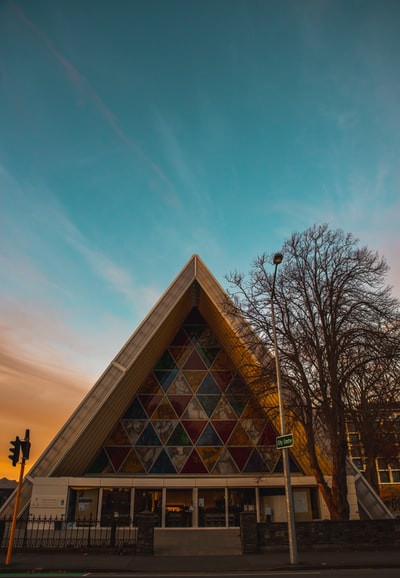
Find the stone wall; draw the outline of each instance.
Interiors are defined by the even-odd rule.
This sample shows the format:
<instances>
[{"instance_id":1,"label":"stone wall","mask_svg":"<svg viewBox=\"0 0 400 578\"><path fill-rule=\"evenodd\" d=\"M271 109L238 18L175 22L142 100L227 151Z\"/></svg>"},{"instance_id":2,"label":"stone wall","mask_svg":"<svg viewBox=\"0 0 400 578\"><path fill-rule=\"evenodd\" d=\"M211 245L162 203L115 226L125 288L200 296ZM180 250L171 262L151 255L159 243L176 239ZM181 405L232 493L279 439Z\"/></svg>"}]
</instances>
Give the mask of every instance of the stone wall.
<instances>
[{"instance_id":1,"label":"stone wall","mask_svg":"<svg viewBox=\"0 0 400 578\"><path fill-rule=\"evenodd\" d=\"M377 549L400 549L400 517L392 520L353 520L345 522L328 520L309 522L296 522L296 536L298 550L334 550ZM288 550L288 545L287 523L275 523L267 524L258 524L258 535L259 547L261 551Z\"/></svg>"}]
</instances>

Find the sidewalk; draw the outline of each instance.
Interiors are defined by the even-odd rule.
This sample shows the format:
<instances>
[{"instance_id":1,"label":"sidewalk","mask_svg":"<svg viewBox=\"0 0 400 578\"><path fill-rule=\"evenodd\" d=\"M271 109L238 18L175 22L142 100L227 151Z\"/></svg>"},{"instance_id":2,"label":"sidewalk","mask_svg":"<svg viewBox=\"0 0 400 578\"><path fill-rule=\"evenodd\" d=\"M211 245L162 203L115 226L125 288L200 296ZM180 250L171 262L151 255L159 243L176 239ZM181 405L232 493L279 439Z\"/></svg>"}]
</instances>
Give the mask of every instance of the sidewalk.
<instances>
[{"instance_id":1,"label":"sidewalk","mask_svg":"<svg viewBox=\"0 0 400 578\"><path fill-rule=\"evenodd\" d=\"M29 553L13 552L10 564L5 566L5 552L0 563L0 574L27 572L31 573L48 572L103 572L172 573L190 572L195 573L222 572L252 572L267 570L282 570L290 568L291 570L345 568L400 568L400 550L381 550L373 551L369 550L338 552L299 552L297 565L290 565L289 552L279 552L226 556L207 555L195 556L162 556L158 555L146 556L130 554L121 555L110 552L90 551L86 553L43 552Z\"/></svg>"}]
</instances>

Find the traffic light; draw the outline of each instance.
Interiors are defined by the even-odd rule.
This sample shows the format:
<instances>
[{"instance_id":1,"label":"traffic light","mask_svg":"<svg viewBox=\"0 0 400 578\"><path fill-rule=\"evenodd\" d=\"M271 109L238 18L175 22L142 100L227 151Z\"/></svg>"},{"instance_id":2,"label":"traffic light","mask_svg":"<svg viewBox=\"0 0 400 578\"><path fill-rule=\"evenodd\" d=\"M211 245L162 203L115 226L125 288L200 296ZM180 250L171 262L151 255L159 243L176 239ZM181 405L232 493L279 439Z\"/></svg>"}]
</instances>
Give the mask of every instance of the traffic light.
<instances>
[{"instance_id":1,"label":"traffic light","mask_svg":"<svg viewBox=\"0 0 400 578\"><path fill-rule=\"evenodd\" d=\"M29 440L30 435L30 431L28 428L25 433L25 439L20 441L22 452L23 461L24 460L28 460L30 451L31 444Z\"/></svg>"},{"instance_id":2,"label":"traffic light","mask_svg":"<svg viewBox=\"0 0 400 578\"><path fill-rule=\"evenodd\" d=\"M8 457L12 461L12 465L15 467L19 460L20 451L21 447L21 441L19 437L20 436L16 436L16 439L10 442L12 447L8 448L11 453Z\"/></svg>"}]
</instances>

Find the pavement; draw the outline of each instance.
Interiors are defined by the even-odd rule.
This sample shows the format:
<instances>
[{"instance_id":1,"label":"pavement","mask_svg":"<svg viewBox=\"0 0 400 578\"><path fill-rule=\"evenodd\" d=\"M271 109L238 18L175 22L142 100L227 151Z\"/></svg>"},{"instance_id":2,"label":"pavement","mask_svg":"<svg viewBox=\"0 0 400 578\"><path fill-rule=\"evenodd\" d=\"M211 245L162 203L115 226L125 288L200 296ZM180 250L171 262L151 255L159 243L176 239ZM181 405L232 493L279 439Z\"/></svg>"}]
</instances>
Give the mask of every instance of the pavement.
<instances>
[{"instance_id":1,"label":"pavement","mask_svg":"<svg viewBox=\"0 0 400 578\"><path fill-rule=\"evenodd\" d=\"M69 552L24 552L14 551L9 565L5 565L6 553L1 552L0 574L60 572L90 572L97 573L101 572L160 573L160 574L189 572L194 573L211 573L218 572L231 573L289 570L304 570L372 568L400 568L400 549L374 550L370 546L359 550L345 551L310 551L298 553L298 563L294 565L290 563L289 551L228 555L153 555L141 555L128 552L122 553L105 551Z\"/></svg>"}]
</instances>

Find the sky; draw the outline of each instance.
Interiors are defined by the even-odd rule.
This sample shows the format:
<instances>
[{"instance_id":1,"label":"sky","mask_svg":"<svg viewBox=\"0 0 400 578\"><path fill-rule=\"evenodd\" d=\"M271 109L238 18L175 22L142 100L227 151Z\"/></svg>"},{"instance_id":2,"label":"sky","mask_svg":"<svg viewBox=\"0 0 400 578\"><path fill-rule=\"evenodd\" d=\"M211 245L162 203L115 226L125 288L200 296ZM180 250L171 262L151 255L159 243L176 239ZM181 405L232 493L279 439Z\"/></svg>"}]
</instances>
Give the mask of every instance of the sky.
<instances>
[{"instance_id":1,"label":"sky","mask_svg":"<svg viewBox=\"0 0 400 578\"><path fill-rule=\"evenodd\" d=\"M191 256L197 252L223 287L227 287L225 276L236 269L246 273L257 255L277 251L291 234L321 223L345 230L385 257L391 268L387 280L400 298L400 194L400 2L394 0L5 0L0 0L0 476L16 480L19 474L8 459L9 441L30 429L32 446L29 469Z\"/></svg>"}]
</instances>

